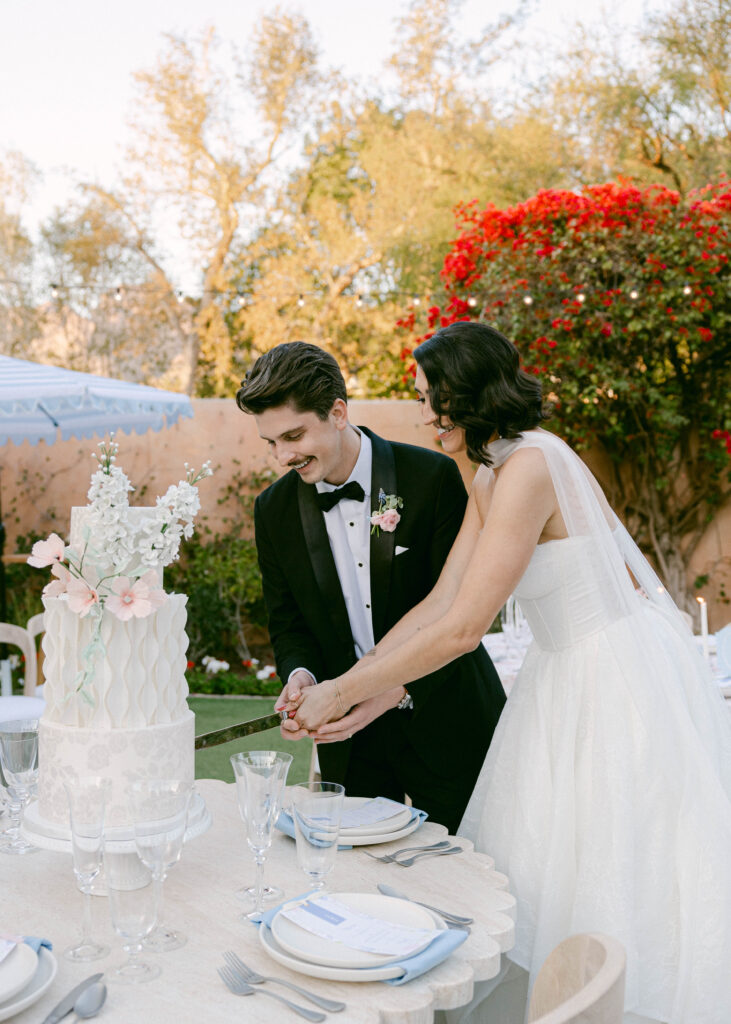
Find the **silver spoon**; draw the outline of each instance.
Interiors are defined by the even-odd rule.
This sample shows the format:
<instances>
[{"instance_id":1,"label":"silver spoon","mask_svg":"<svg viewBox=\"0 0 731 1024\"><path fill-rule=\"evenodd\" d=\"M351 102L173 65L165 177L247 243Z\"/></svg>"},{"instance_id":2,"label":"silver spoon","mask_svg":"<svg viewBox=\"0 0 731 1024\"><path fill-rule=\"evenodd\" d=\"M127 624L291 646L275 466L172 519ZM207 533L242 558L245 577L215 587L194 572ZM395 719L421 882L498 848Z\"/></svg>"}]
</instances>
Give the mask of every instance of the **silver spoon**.
<instances>
[{"instance_id":1,"label":"silver spoon","mask_svg":"<svg viewBox=\"0 0 731 1024\"><path fill-rule=\"evenodd\" d=\"M75 1001L74 1010L76 1016L71 1024L84 1019L88 1019L96 1016L104 1004L107 994L107 989L106 985L100 982L96 982L83 990Z\"/></svg>"}]
</instances>

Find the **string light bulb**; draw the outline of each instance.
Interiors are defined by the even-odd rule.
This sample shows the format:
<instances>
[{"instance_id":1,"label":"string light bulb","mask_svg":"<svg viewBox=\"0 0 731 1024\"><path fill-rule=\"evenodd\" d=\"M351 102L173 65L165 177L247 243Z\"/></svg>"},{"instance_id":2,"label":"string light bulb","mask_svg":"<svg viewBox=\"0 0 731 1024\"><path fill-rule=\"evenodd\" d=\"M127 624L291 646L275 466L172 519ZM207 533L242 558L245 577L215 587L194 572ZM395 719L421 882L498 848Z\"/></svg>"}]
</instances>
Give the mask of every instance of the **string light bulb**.
<instances>
[{"instance_id":1,"label":"string light bulb","mask_svg":"<svg viewBox=\"0 0 731 1024\"><path fill-rule=\"evenodd\" d=\"M533 299L531 295L528 295L524 296L523 301L525 305L529 306L533 304Z\"/></svg>"},{"instance_id":2,"label":"string light bulb","mask_svg":"<svg viewBox=\"0 0 731 1024\"><path fill-rule=\"evenodd\" d=\"M121 286L117 286L116 290L115 291L115 301L120 302L121 302L123 295L122 289Z\"/></svg>"},{"instance_id":3,"label":"string light bulb","mask_svg":"<svg viewBox=\"0 0 731 1024\"><path fill-rule=\"evenodd\" d=\"M418 306L419 306L421 301L420 296L416 295L414 296L413 297L413 305Z\"/></svg>"},{"instance_id":4,"label":"string light bulb","mask_svg":"<svg viewBox=\"0 0 731 1024\"><path fill-rule=\"evenodd\" d=\"M586 301L586 296L583 292L579 292L576 297L578 302L582 304Z\"/></svg>"},{"instance_id":5,"label":"string light bulb","mask_svg":"<svg viewBox=\"0 0 731 1024\"><path fill-rule=\"evenodd\" d=\"M51 296L54 300L58 297L59 287L56 283L52 283L50 287Z\"/></svg>"},{"instance_id":6,"label":"string light bulb","mask_svg":"<svg viewBox=\"0 0 731 1024\"><path fill-rule=\"evenodd\" d=\"M305 304L304 296L301 293L298 298L297 303L298 307L302 308Z\"/></svg>"},{"instance_id":7,"label":"string light bulb","mask_svg":"<svg viewBox=\"0 0 731 1024\"><path fill-rule=\"evenodd\" d=\"M472 308L475 308L477 305L477 299L473 296L469 296L467 300L467 305Z\"/></svg>"},{"instance_id":8,"label":"string light bulb","mask_svg":"<svg viewBox=\"0 0 731 1024\"><path fill-rule=\"evenodd\" d=\"M356 307L360 309L363 305L363 299L361 294L358 294L357 296L356 303Z\"/></svg>"},{"instance_id":9,"label":"string light bulb","mask_svg":"<svg viewBox=\"0 0 731 1024\"><path fill-rule=\"evenodd\" d=\"M629 295L630 299L635 300L639 297L639 293L636 288L634 288L630 290Z\"/></svg>"},{"instance_id":10,"label":"string light bulb","mask_svg":"<svg viewBox=\"0 0 731 1024\"><path fill-rule=\"evenodd\" d=\"M690 285L685 285L683 289L683 294L687 296L691 294L692 294L692 289Z\"/></svg>"}]
</instances>

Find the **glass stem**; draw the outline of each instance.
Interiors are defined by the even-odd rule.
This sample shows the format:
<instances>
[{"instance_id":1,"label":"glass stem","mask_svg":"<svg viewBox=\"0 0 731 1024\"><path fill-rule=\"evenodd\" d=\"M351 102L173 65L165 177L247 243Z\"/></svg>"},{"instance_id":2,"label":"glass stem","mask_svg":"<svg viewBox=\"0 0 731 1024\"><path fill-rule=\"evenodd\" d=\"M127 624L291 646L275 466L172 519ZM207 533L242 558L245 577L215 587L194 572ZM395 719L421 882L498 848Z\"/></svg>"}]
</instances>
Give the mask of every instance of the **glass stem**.
<instances>
[{"instance_id":1,"label":"glass stem","mask_svg":"<svg viewBox=\"0 0 731 1024\"><path fill-rule=\"evenodd\" d=\"M262 854L257 853L255 856L256 871L255 872L255 910L258 915L262 912L263 902L263 885L264 863L264 858Z\"/></svg>"},{"instance_id":2,"label":"glass stem","mask_svg":"<svg viewBox=\"0 0 731 1024\"><path fill-rule=\"evenodd\" d=\"M164 873L161 875L155 875L153 878L155 897L155 906L157 927L160 928L163 924L164 917L163 906L163 884L165 877Z\"/></svg>"},{"instance_id":3,"label":"glass stem","mask_svg":"<svg viewBox=\"0 0 731 1024\"><path fill-rule=\"evenodd\" d=\"M82 889L83 903L82 934L81 941L81 945L90 945L92 941L91 939L92 931L91 904L91 894L89 884Z\"/></svg>"}]
</instances>

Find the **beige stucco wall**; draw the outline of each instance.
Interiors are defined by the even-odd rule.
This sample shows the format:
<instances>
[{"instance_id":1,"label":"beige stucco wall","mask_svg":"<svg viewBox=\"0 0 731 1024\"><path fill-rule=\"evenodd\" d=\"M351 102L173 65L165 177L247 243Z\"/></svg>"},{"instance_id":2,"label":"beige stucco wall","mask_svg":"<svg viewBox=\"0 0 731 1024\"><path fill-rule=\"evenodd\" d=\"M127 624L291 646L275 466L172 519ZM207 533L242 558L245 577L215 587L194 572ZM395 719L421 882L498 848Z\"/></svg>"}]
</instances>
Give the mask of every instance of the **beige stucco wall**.
<instances>
[{"instance_id":1,"label":"beige stucco wall","mask_svg":"<svg viewBox=\"0 0 731 1024\"><path fill-rule=\"evenodd\" d=\"M277 468L268 457L265 445L258 436L253 418L240 412L232 399L195 399L195 416L159 433L119 435L120 451L119 462L137 488L133 503L150 503L183 476L183 462L197 467L210 458L216 474L201 483L201 501L210 526L215 530L229 511L225 503L218 505L218 500L233 475ZM8 534L6 552L16 551L16 536L30 532L68 531L70 506L86 504L86 493L95 464L89 454L96 449L99 438L36 445L7 445L0 449L0 494L3 505L3 516ZM435 448L434 431L421 423L419 406L413 401L351 401L351 419L390 439ZM726 590L731 594L731 506L718 515L707 531L693 561L691 578L715 569L714 584L708 588L707 598L718 593L718 583L725 568ZM718 629L731 618L731 608L717 600L709 600L711 629ZM468 487L474 470L464 456L459 464Z\"/></svg>"}]
</instances>

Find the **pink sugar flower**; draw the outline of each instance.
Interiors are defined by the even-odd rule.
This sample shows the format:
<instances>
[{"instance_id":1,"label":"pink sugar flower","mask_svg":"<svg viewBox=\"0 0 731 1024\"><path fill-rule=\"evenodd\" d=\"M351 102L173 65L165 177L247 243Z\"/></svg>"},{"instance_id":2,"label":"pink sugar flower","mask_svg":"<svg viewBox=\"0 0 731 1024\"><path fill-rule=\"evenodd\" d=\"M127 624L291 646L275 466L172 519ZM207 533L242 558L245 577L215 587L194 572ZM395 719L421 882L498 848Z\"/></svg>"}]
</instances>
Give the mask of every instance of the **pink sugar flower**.
<instances>
[{"instance_id":1,"label":"pink sugar flower","mask_svg":"<svg viewBox=\"0 0 731 1024\"><path fill-rule=\"evenodd\" d=\"M106 600L106 607L123 622L135 617L142 618L152 613L162 602L165 598L164 592L158 589L151 589L150 583L156 581L155 573L149 572L133 583L130 578L121 576L114 580L111 586L112 592Z\"/></svg>"},{"instance_id":2,"label":"pink sugar flower","mask_svg":"<svg viewBox=\"0 0 731 1024\"><path fill-rule=\"evenodd\" d=\"M99 604L99 597L98 592L87 584L84 580L69 578L66 583L66 592L68 596L68 604L70 610L84 617L91 611L93 607Z\"/></svg>"},{"instance_id":3,"label":"pink sugar flower","mask_svg":"<svg viewBox=\"0 0 731 1024\"><path fill-rule=\"evenodd\" d=\"M67 587L72 578L69 572L64 566L57 562L52 566L51 573L58 578L45 585L42 592L43 596L50 597L57 597L67 592Z\"/></svg>"},{"instance_id":4,"label":"pink sugar flower","mask_svg":"<svg viewBox=\"0 0 731 1024\"><path fill-rule=\"evenodd\" d=\"M57 534L53 533L44 541L37 541L33 546L31 554L27 560L27 564L39 568L43 568L63 561L64 555L64 542Z\"/></svg>"}]
</instances>

